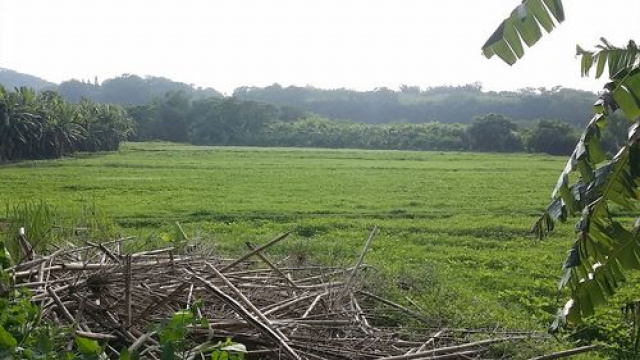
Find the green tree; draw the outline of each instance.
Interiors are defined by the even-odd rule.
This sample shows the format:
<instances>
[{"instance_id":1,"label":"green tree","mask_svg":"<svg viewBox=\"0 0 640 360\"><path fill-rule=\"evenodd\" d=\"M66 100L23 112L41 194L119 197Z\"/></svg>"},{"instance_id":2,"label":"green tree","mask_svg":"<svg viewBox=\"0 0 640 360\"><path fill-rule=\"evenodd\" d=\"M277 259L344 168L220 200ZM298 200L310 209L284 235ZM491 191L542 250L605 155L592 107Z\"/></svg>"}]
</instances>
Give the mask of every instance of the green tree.
<instances>
[{"instance_id":1,"label":"green tree","mask_svg":"<svg viewBox=\"0 0 640 360\"><path fill-rule=\"evenodd\" d=\"M500 114L489 114L487 115L474 117L473 121L467 130L471 145L471 149L477 151L506 152L512 152L522 150L522 144L516 131L518 126L510 119Z\"/></svg>"},{"instance_id":2,"label":"green tree","mask_svg":"<svg viewBox=\"0 0 640 360\"><path fill-rule=\"evenodd\" d=\"M527 151L541 153L545 153L553 155L570 155L578 141L578 137L575 130L569 124L556 120L549 120L543 119L536 122L532 128L527 133L523 140L523 143Z\"/></svg>"}]
</instances>

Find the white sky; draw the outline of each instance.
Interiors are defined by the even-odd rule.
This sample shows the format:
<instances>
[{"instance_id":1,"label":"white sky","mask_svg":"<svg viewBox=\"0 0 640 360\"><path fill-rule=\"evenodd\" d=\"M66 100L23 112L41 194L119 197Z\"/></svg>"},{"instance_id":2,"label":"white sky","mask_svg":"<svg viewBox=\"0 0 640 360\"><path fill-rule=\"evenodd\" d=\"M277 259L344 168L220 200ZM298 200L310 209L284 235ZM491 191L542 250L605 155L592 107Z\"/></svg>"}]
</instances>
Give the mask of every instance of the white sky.
<instances>
[{"instance_id":1,"label":"white sky","mask_svg":"<svg viewBox=\"0 0 640 360\"><path fill-rule=\"evenodd\" d=\"M602 35L615 44L622 45L640 33L640 0L564 0L567 20L526 54L513 68L496 59L488 60L481 56L480 47L520 0L182 0L0 0L0 66L39 76L55 82L71 79L103 79L126 73L161 76L200 86L209 86L229 94L238 86L266 86L276 82L284 86L292 85L367 90L383 86L396 89L403 83L422 87L480 82L488 89L500 90L559 85L597 91L604 82L580 78L578 62L575 57L575 44L591 49Z\"/></svg>"}]
</instances>

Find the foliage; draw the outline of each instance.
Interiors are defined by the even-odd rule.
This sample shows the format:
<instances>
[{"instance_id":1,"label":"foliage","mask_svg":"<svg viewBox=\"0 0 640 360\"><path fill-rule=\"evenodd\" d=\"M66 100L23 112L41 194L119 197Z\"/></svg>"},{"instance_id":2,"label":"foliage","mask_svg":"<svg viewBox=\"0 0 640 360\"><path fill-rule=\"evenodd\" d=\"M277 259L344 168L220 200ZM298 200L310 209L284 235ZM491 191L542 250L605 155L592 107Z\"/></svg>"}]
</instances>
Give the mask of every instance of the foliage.
<instances>
[{"instance_id":1,"label":"foliage","mask_svg":"<svg viewBox=\"0 0 640 360\"><path fill-rule=\"evenodd\" d=\"M92 340L76 337L75 340L77 352L68 350L66 345L72 337L71 331L54 325L40 323L40 307L31 303L30 294L25 292L11 291L11 293L0 296L0 358L7 359L49 360L64 359L99 359L95 356L87 357L85 353Z\"/></svg>"},{"instance_id":2,"label":"foliage","mask_svg":"<svg viewBox=\"0 0 640 360\"><path fill-rule=\"evenodd\" d=\"M555 328L566 321L579 322L582 318L593 314L595 307L604 304L606 298L614 294L625 278L625 269L639 269L640 240L636 226L627 224L615 215L623 211L633 212L636 208L636 182L640 174L638 166L640 157L638 142L637 124L630 129L628 143L611 159L607 159L600 145L600 129L604 127L610 110L617 107L617 103L599 101L596 105L596 114L587 127L559 180L553 195L554 200L535 228L543 234L545 230L552 228L554 220L565 220L568 215L580 213L582 217L576 226L578 236L564 265L564 274L558 287L568 286L571 292L571 298L560 312ZM578 180L569 185L569 175L573 172L578 172ZM618 99L614 91L611 99ZM622 79L622 85L629 79ZM630 104L624 104L623 110Z\"/></svg>"},{"instance_id":3,"label":"foliage","mask_svg":"<svg viewBox=\"0 0 640 360\"><path fill-rule=\"evenodd\" d=\"M18 262L24 261L17 235L23 230L26 237L31 242L32 250L41 249L42 246L56 242L53 230L57 219L54 214L54 210L46 203L42 201L38 202L24 202L11 207L7 203L6 216L8 220L8 225L4 235L4 247L8 254L8 258Z\"/></svg>"},{"instance_id":4,"label":"foliage","mask_svg":"<svg viewBox=\"0 0 640 360\"><path fill-rule=\"evenodd\" d=\"M276 122L269 125L262 133L260 145L280 146L342 148L381 149L410 150L450 150L457 151L469 149L467 132L464 126L457 124L428 123L424 124L387 124L373 125L361 123L342 122L315 117L293 122Z\"/></svg>"},{"instance_id":5,"label":"foliage","mask_svg":"<svg viewBox=\"0 0 640 360\"><path fill-rule=\"evenodd\" d=\"M624 281L628 270L640 270L640 218L633 222L627 218L637 213L640 178L640 124L636 121L640 115L640 53L634 42L630 41L626 48L617 48L602 38L602 45L598 46L596 51L586 51L578 46L578 54L581 58L581 74L586 77L594 66L598 77L603 76L606 67L611 80L594 106L595 114L587 126L558 181L552 196L553 201L532 229L541 237L553 229L555 220L565 221L569 215L581 214L580 219L575 228L578 235L563 265L563 275L558 286L560 291L567 287L570 293L570 298L559 312L551 329L556 330L567 322L577 323L594 314L595 308L601 306L618 291ZM531 47L541 36L539 32L528 33L531 29L522 29L526 22L532 23L541 18L527 6L535 2L525 1L502 25L483 47L488 58L497 53L506 63L512 64L523 55L519 35ZM602 144L603 132L614 112L619 108L632 123L629 127L627 143L611 158L607 157ZM518 31L515 38L510 38L513 34L514 28ZM535 15L536 19L526 19L527 15ZM553 5L545 10L554 11ZM571 176L577 180L571 184Z\"/></svg>"},{"instance_id":6,"label":"foliage","mask_svg":"<svg viewBox=\"0 0 640 360\"><path fill-rule=\"evenodd\" d=\"M640 51L633 40L630 40L626 48L622 48L614 46L605 39L601 38L602 44L596 46L597 51L586 51L577 45L577 55L581 57L581 72L583 76L588 76L591 69L595 66L596 70L595 77L599 78L604 74L605 70L608 70L609 77L613 78L618 76L621 71L627 71L640 65Z\"/></svg>"},{"instance_id":7,"label":"foliage","mask_svg":"<svg viewBox=\"0 0 640 360\"><path fill-rule=\"evenodd\" d=\"M137 128L136 140L163 140L185 142L201 145L216 145L220 146L235 145L381 149L411 150L463 151L467 150L513 152L523 150L522 138L515 123L503 115L492 114L476 118L471 126L433 122L417 124L407 123L372 124L333 120L263 103L251 101L243 101L236 98L208 98L196 100L183 93L169 93L162 99L157 98L147 106L137 106L129 109ZM531 151L553 152L555 148L551 145L546 147L530 147ZM568 124L556 122L556 128L569 129ZM558 136L551 141L567 141L566 136Z\"/></svg>"},{"instance_id":8,"label":"foliage","mask_svg":"<svg viewBox=\"0 0 640 360\"><path fill-rule=\"evenodd\" d=\"M132 129L130 120L124 110L118 106L98 104L85 100L76 105L65 101L55 92L49 91L38 93L26 88L20 88L13 91L8 91L0 86L0 163L11 160L30 159L55 158L78 151L95 151L116 150L121 142L128 136Z\"/></svg>"},{"instance_id":9,"label":"foliage","mask_svg":"<svg viewBox=\"0 0 640 360\"><path fill-rule=\"evenodd\" d=\"M601 306L618 291L627 276L628 270L640 270L640 217L634 222L627 218L637 213L640 178L640 125L637 121L640 115L640 51L633 40L624 48L613 46L603 38L595 51L586 51L578 46L576 51L581 58L581 74L586 77L595 66L595 78L601 77L607 69L610 81L594 106L595 115L587 126L558 181L552 196L553 200L546 211L536 223L533 230L541 237L554 228L554 222L579 213L581 217L575 228L578 235L563 265L563 274L558 289L569 288L570 298L559 312L551 329L556 330L567 322L577 323L594 314L595 308ZM521 30L525 23L536 22L525 17L534 15L539 22L542 18L528 7L534 1L525 1L500 27L483 48L487 57L497 54L507 63L512 64L522 56L521 39L513 36L514 27L530 47L542 35ZM630 122L627 141L613 157L607 157L602 145L604 139L603 132L614 113L619 108ZM562 22L561 1L545 1L548 10ZM636 333L635 351L638 350L640 333ZM570 175L577 179L570 184Z\"/></svg>"},{"instance_id":10,"label":"foliage","mask_svg":"<svg viewBox=\"0 0 640 360\"><path fill-rule=\"evenodd\" d=\"M498 92L484 91L479 83L462 86L445 86L422 89L415 86L411 87L404 85L398 92L387 89L378 89L371 91L357 91L345 89L322 89L311 87L283 87L276 85L264 87L244 87L236 89L233 96L238 99L265 102L281 106L293 106L324 117L372 124L393 123L397 122L418 123L436 122L469 124L474 116L490 113L499 113L528 123L540 118L560 119L573 125L582 126L584 118L589 115L594 93L558 87L549 89L541 88L527 88L512 92L508 91Z\"/></svg>"},{"instance_id":11,"label":"foliage","mask_svg":"<svg viewBox=\"0 0 640 360\"><path fill-rule=\"evenodd\" d=\"M570 155L575 146L578 141L578 137L572 127L565 123L555 120L545 120L543 119L536 122L532 128L527 132L523 140L523 144L528 151L539 153L545 153L553 155Z\"/></svg>"},{"instance_id":12,"label":"foliage","mask_svg":"<svg viewBox=\"0 0 640 360\"><path fill-rule=\"evenodd\" d=\"M514 122L502 115L498 114L490 114L480 117L476 117L469 127L468 132L472 150L480 151L514 152L522 149L522 144L516 132L517 126Z\"/></svg>"},{"instance_id":13,"label":"foliage","mask_svg":"<svg viewBox=\"0 0 640 360\"><path fill-rule=\"evenodd\" d=\"M482 47L484 56L490 58L496 55L511 66L524 55L524 45L531 47L542 37L542 28L547 32L551 32L558 23L563 22L565 18L563 6L561 0L525 0L513 10L509 17L504 20Z\"/></svg>"},{"instance_id":14,"label":"foliage","mask_svg":"<svg viewBox=\"0 0 640 360\"><path fill-rule=\"evenodd\" d=\"M198 309L204 305L201 301L195 301L189 309L177 311L163 324L158 327L159 341L163 360L179 359L191 356L203 358L210 356L212 360L244 360L246 351L245 345L233 342L230 337L216 343L207 342L198 344L199 349L197 354L189 354L186 349L192 349L195 344L191 343L188 337L188 327L208 327L208 321L204 318L200 318L198 314Z\"/></svg>"}]
</instances>

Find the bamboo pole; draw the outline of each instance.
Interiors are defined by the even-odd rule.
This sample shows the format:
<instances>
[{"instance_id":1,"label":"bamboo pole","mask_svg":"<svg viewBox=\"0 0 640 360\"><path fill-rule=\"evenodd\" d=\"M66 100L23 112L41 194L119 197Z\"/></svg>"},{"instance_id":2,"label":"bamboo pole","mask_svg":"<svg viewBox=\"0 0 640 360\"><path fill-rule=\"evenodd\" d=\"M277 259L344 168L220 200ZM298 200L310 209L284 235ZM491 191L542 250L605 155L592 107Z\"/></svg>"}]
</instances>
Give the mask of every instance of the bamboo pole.
<instances>
[{"instance_id":1,"label":"bamboo pole","mask_svg":"<svg viewBox=\"0 0 640 360\"><path fill-rule=\"evenodd\" d=\"M358 270L362 265L365 257L370 248L370 247L375 236L378 231L378 227L374 225L374 227L370 233L368 238L357 262L347 282L346 291L348 291L351 287Z\"/></svg>"},{"instance_id":2,"label":"bamboo pole","mask_svg":"<svg viewBox=\"0 0 640 360\"><path fill-rule=\"evenodd\" d=\"M478 341L461 345L445 347L416 353L396 356L382 357L377 360L406 360L424 358L424 357L434 359L436 355L450 354L457 357L457 353L471 349L485 346L496 343L501 342L525 339L528 338L525 336L517 336L513 337L505 337Z\"/></svg>"},{"instance_id":3,"label":"bamboo pole","mask_svg":"<svg viewBox=\"0 0 640 360\"><path fill-rule=\"evenodd\" d=\"M277 274L293 287L297 289L300 289L298 285L295 283L285 274L270 261L260 252L258 252L255 254ZM256 247L252 244L249 242L245 243L249 249L255 251Z\"/></svg>"},{"instance_id":4,"label":"bamboo pole","mask_svg":"<svg viewBox=\"0 0 640 360\"><path fill-rule=\"evenodd\" d=\"M200 276L193 273L191 275L198 280L217 297L226 303L238 313L243 318L266 336L276 342L290 358L297 360L303 360L288 344L284 339L269 326L262 322L248 311L238 302L222 291L217 287L207 280Z\"/></svg>"},{"instance_id":5,"label":"bamboo pole","mask_svg":"<svg viewBox=\"0 0 640 360\"><path fill-rule=\"evenodd\" d=\"M528 360L549 360L558 359L575 355L579 354L593 351L597 350L602 347L599 345L589 345L572 349L563 351L555 352L551 354L535 357Z\"/></svg>"},{"instance_id":6,"label":"bamboo pole","mask_svg":"<svg viewBox=\"0 0 640 360\"><path fill-rule=\"evenodd\" d=\"M276 237L267 243L253 250L231 263L221 268L219 271L223 273L228 271L247 259L256 254L274 245L287 237L291 232L286 232Z\"/></svg>"}]
</instances>

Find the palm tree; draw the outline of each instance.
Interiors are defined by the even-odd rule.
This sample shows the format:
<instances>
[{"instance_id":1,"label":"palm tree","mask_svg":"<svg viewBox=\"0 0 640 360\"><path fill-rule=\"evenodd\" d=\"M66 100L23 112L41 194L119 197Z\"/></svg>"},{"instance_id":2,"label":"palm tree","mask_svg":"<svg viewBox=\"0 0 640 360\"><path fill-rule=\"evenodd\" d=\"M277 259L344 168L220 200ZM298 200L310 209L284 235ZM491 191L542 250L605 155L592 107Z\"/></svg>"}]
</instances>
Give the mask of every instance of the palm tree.
<instances>
[{"instance_id":1,"label":"palm tree","mask_svg":"<svg viewBox=\"0 0 640 360\"><path fill-rule=\"evenodd\" d=\"M77 104L66 102L56 92L48 91L38 94L28 88L20 88L10 92L0 86L0 162L22 159L55 158L80 150L87 151L108 151L117 150L119 146L132 132L132 120L121 106L99 104L84 100Z\"/></svg>"},{"instance_id":2,"label":"palm tree","mask_svg":"<svg viewBox=\"0 0 640 360\"><path fill-rule=\"evenodd\" d=\"M8 92L2 87L0 87L0 161L5 161L15 159L31 157L33 151L33 147L41 133L43 120L37 111L36 94L31 90L24 88L17 89L15 92Z\"/></svg>"}]
</instances>

